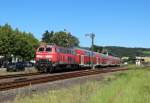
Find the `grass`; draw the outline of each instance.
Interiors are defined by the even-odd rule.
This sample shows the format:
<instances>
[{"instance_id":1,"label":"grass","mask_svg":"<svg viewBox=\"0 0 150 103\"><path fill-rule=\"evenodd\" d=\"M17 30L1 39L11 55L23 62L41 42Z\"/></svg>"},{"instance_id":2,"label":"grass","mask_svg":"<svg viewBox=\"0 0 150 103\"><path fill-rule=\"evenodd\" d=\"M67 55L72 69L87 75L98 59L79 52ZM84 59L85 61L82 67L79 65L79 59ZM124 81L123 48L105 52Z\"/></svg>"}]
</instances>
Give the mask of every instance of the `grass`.
<instances>
[{"instance_id":1,"label":"grass","mask_svg":"<svg viewBox=\"0 0 150 103\"><path fill-rule=\"evenodd\" d=\"M150 51L143 51L143 54L150 54Z\"/></svg>"},{"instance_id":2,"label":"grass","mask_svg":"<svg viewBox=\"0 0 150 103\"><path fill-rule=\"evenodd\" d=\"M116 73L112 75L107 76L101 81L90 81L83 85L79 85L65 89L57 90L51 90L47 93L43 94L33 94L32 96L22 97L18 96L13 103L150 103L150 68L141 68L132 66L130 67L132 70Z\"/></svg>"}]
</instances>

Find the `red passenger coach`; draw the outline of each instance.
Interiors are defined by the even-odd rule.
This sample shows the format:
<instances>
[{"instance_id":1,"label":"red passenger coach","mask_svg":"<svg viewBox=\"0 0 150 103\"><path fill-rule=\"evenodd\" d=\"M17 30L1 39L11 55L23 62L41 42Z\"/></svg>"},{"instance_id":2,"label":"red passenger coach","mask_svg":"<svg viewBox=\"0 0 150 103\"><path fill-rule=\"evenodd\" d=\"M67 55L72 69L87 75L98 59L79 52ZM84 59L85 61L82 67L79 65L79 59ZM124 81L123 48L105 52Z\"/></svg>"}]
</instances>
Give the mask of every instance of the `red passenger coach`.
<instances>
[{"instance_id":1,"label":"red passenger coach","mask_svg":"<svg viewBox=\"0 0 150 103\"><path fill-rule=\"evenodd\" d=\"M74 50L76 54L76 62L82 67L86 66L90 66L90 60L91 62L90 55L90 51L83 49L78 48L74 48Z\"/></svg>"},{"instance_id":2,"label":"red passenger coach","mask_svg":"<svg viewBox=\"0 0 150 103\"><path fill-rule=\"evenodd\" d=\"M92 52L88 50L77 48L75 48L76 55L77 59L76 59L78 64L82 67L91 67L91 63L93 62L93 64L96 68L96 66L100 66L102 63L102 57L100 53L94 52L93 51L93 55L92 57Z\"/></svg>"}]
</instances>

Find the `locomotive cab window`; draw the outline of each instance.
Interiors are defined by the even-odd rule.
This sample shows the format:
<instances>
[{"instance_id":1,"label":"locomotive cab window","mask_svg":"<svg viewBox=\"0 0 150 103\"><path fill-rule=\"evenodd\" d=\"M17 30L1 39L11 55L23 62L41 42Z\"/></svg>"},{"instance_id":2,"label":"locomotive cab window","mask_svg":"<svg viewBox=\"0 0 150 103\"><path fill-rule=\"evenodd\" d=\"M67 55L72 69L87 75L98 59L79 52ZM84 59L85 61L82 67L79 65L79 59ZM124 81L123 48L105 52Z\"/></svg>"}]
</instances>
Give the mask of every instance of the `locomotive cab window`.
<instances>
[{"instance_id":1,"label":"locomotive cab window","mask_svg":"<svg viewBox=\"0 0 150 103\"><path fill-rule=\"evenodd\" d=\"M38 52L43 52L44 51L44 47L40 47L38 50Z\"/></svg>"},{"instance_id":2,"label":"locomotive cab window","mask_svg":"<svg viewBox=\"0 0 150 103\"><path fill-rule=\"evenodd\" d=\"M52 48L48 47L46 48L46 52L51 52L52 50Z\"/></svg>"}]
</instances>

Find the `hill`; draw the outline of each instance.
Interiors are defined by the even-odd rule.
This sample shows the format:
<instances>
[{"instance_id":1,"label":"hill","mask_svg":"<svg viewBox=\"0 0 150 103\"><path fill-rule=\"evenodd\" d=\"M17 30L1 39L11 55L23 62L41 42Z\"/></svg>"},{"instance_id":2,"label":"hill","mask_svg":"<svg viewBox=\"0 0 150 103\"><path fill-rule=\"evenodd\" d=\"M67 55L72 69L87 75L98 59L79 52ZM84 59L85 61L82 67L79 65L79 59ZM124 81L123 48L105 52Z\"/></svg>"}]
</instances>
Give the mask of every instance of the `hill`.
<instances>
[{"instance_id":1,"label":"hill","mask_svg":"<svg viewBox=\"0 0 150 103\"><path fill-rule=\"evenodd\" d=\"M103 46L105 47L94 45L94 51L99 52L105 53L103 52L108 51L108 53L116 56L123 57L125 56L128 57L143 56L150 56L150 48L134 48L126 47L112 46Z\"/></svg>"},{"instance_id":2,"label":"hill","mask_svg":"<svg viewBox=\"0 0 150 103\"><path fill-rule=\"evenodd\" d=\"M110 52L117 55L117 56L121 57L126 56L130 57L141 56L150 56L150 49L148 48L134 48L124 47L110 46L105 46L107 47L103 47L105 48L109 51L107 52Z\"/></svg>"}]
</instances>

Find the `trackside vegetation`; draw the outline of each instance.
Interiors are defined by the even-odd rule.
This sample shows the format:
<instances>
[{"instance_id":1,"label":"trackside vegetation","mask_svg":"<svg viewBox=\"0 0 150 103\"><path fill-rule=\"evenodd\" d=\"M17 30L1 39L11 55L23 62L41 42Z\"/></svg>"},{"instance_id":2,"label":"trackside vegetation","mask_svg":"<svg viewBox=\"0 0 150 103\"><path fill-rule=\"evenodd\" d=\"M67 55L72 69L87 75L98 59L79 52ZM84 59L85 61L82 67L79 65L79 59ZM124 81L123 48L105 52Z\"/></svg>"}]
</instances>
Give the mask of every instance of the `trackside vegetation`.
<instances>
[{"instance_id":1,"label":"trackside vegetation","mask_svg":"<svg viewBox=\"0 0 150 103\"><path fill-rule=\"evenodd\" d=\"M55 44L59 46L68 47L70 47L79 46L79 42L78 38L74 36L69 32L65 31L67 30L55 32L53 31L50 32L47 30L44 32L41 39L43 40L41 41L40 41L33 35L36 35L29 32L21 31L17 28L16 29L12 28L12 26L8 24L4 24L6 25L0 25L0 56L2 56L6 58L4 59L8 59L12 57L12 56L23 60L33 60L35 57L35 51L39 46L41 43L42 42L50 44Z\"/></svg>"},{"instance_id":2,"label":"trackside vegetation","mask_svg":"<svg viewBox=\"0 0 150 103\"><path fill-rule=\"evenodd\" d=\"M132 66L130 70L122 72L114 73L104 77L104 79L100 81L89 81L85 84L58 90L51 90L47 93L43 94L33 94L32 96L22 97L18 96L13 103L150 103L150 68L137 68Z\"/></svg>"},{"instance_id":3,"label":"trackside vegetation","mask_svg":"<svg viewBox=\"0 0 150 103\"><path fill-rule=\"evenodd\" d=\"M28 32L23 32L18 29L19 28L14 29L8 24L4 24L6 25L0 25L0 56L4 56L5 58L5 59L9 60L7 59L13 56L19 58L19 59L28 60L34 59L35 49L38 47L39 43L38 39L36 39L32 33Z\"/></svg>"}]
</instances>

